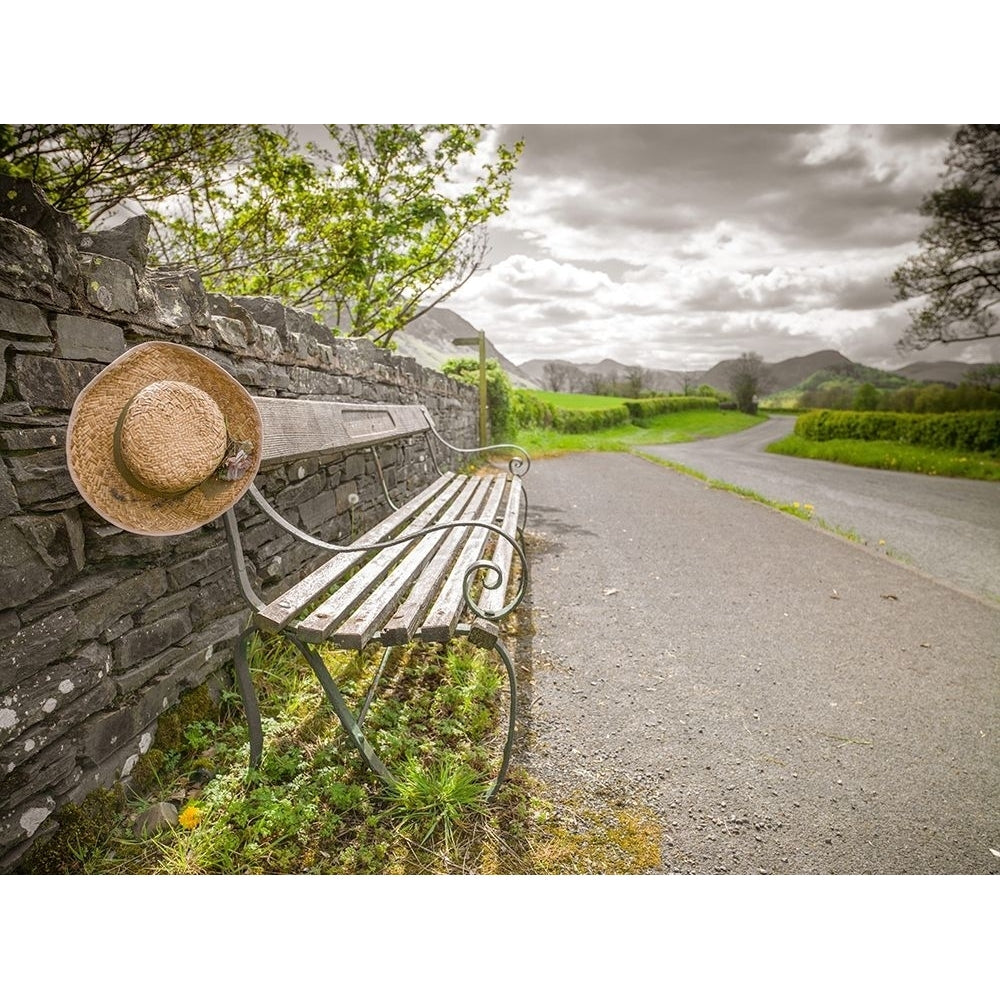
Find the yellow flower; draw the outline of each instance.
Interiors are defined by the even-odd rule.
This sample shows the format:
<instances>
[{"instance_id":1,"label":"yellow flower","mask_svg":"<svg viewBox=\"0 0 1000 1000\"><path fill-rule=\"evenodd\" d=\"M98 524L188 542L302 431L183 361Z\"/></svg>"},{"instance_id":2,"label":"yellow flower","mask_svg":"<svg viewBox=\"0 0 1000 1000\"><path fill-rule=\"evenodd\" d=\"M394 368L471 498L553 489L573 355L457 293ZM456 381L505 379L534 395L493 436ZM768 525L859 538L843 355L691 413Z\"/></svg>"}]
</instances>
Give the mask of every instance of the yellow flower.
<instances>
[{"instance_id":1,"label":"yellow flower","mask_svg":"<svg viewBox=\"0 0 1000 1000\"><path fill-rule=\"evenodd\" d=\"M201 823L202 815L202 810L194 805L189 805L178 815L178 821L182 827L189 830L194 828Z\"/></svg>"}]
</instances>

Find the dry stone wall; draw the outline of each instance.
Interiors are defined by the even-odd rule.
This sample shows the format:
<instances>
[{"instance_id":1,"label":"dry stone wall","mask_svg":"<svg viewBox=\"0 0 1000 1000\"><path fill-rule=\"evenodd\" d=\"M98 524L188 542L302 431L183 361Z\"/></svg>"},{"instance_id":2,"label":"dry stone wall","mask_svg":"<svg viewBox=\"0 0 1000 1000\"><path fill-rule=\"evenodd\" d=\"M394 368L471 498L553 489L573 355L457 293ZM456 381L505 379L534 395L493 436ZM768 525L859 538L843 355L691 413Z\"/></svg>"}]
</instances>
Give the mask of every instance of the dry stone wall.
<instances>
[{"instance_id":1,"label":"dry stone wall","mask_svg":"<svg viewBox=\"0 0 1000 1000\"><path fill-rule=\"evenodd\" d=\"M27 848L55 832L60 807L126 778L155 739L157 720L185 691L207 682L225 683L233 638L246 618L229 566L224 533L218 522L188 534L165 539L130 535L100 519L77 494L64 459L66 423L77 393L107 364L128 348L149 340L172 340L196 348L233 374L252 394L335 400L425 404L445 438L465 448L477 443L476 390L360 340L338 339L310 316L275 301L208 294L196 270L147 268L148 219L135 217L113 231L81 233L69 218L51 208L30 183L0 176L0 615L0 872L12 871ZM348 539L386 514L370 456L355 454L322 464L314 459L265 470L266 491L286 517L327 540ZM236 507L247 535L249 558L263 593L313 567L317 558L300 543L280 542L268 523L242 502ZM391 489L406 496L435 473L423 439L409 439L379 454Z\"/></svg>"}]
</instances>

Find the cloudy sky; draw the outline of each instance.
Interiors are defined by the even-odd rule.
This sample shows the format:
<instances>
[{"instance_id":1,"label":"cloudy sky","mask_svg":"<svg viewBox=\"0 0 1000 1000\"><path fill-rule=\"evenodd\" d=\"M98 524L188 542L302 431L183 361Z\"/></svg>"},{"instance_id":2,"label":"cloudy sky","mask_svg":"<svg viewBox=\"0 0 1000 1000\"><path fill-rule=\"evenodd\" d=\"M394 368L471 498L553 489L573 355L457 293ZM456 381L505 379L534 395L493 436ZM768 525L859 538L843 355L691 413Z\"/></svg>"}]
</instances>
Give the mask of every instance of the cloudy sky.
<instances>
[{"instance_id":1,"label":"cloudy sky","mask_svg":"<svg viewBox=\"0 0 1000 1000\"><path fill-rule=\"evenodd\" d=\"M723 359L754 350L771 362L832 347L859 362L891 368L921 360L1000 360L997 340L899 355L894 346L906 326L908 305L895 302L889 275L913 250L926 221L917 211L921 198L938 183L952 125L589 125L498 125L496 139L509 145L523 137L525 145L507 215L492 224L490 267L444 303L481 330L515 363L543 357L595 363L608 356L623 363L678 370L705 369Z\"/></svg>"}]
</instances>

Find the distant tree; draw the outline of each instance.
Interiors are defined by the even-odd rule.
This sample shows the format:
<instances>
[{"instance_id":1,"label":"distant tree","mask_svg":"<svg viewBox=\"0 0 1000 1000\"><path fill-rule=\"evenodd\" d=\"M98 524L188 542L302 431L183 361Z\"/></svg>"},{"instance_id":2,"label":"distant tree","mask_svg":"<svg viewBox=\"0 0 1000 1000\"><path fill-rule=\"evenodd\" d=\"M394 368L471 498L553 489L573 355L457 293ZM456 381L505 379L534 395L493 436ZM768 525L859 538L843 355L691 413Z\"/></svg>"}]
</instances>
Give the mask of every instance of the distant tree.
<instances>
[{"instance_id":1,"label":"distant tree","mask_svg":"<svg viewBox=\"0 0 1000 1000\"><path fill-rule=\"evenodd\" d=\"M853 409L859 411L873 411L879 409L880 393L875 386L868 382L864 382L859 386L855 392L853 400Z\"/></svg>"},{"instance_id":2,"label":"distant tree","mask_svg":"<svg viewBox=\"0 0 1000 1000\"><path fill-rule=\"evenodd\" d=\"M735 363L728 379L729 387L738 409L747 413L756 412L756 404L759 397L766 389L768 382L768 371L762 357L755 352L744 352Z\"/></svg>"},{"instance_id":3,"label":"distant tree","mask_svg":"<svg viewBox=\"0 0 1000 1000\"><path fill-rule=\"evenodd\" d=\"M609 395L613 394L613 389L609 380L597 372L593 372L586 375L586 392L592 395Z\"/></svg>"},{"instance_id":4,"label":"distant tree","mask_svg":"<svg viewBox=\"0 0 1000 1000\"><path fill-rule=\"evenodd\" d=\"M545 387L551 391L556 392L564 391L569 382L569 373L565 365L560 364L556 362L547 362L543 368L543 379Z\"/></svg>"},{"instance_id":5,"label":"distant tree","mask_svg":"<svg viewBox=\"0 0 1000 1000\"><path fill-rule=\"evenodd\" d=\"M1000 388L1000 364L987 364L969 371L964 377L963 382L973 386L989 389Z\"/></svg>"},{"instance_id":6,"label":"distant tree","mask_svg":"<svg viewBox=\"0 0 1000 1000\"><path fill-rule=\"evenodd\" d=\"M624 395L634 398L640 397L647 382L647 372L640 366L634 365L626 367L625 376L625 390Z\"/></svg>"},{"instance_id":7,"label":"distant tree","mask_svg":"<svg viewBox=\"0 0 1000 1000\"><path fill-rule=\"evenodd\" d=\"M697 395L697 374L690 372L680 372L680 378L683 395Z\"/></svg>"},{"instance_id":8,"label":"distant tree","mask_svg":"<svg viewBox=\"0 0 1000 1000\"><path fill-rule=\"evenodd\" d=\"M911 324L898 346L920 350L934 343L973 340L996 336L997 307L1000 302L1000 125L962 125L951 141L942 185L925 198L919 211L932 220L919 238L920 250L892 274L898 299L926 298L911 314Z\"/></svg>"}]
</instances>

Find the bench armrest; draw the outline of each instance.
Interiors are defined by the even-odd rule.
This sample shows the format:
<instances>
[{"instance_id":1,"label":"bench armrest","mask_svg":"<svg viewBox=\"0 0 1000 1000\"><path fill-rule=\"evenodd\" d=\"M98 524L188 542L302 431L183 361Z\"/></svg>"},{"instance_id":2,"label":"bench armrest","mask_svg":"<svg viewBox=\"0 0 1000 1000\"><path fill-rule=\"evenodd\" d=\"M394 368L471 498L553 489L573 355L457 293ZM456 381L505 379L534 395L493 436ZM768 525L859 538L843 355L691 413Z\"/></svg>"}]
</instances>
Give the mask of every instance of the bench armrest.
<instances>
[{"instance_id":1,"label":"bench armrest","mask_svg":"<svg viewBox=\"0 0 1000 1000\"><path fill-rule=\"evenodd\" d=\"M458 447L445 440L437 430L428 410L424 407L422 408L430 431L438 441L453 453L467 455L473 455L499 451L512 451L516 453L509 459L508 468L511 474L522 478L529 471L531 463L529 455L525 449L512 443L498 443L476 448L467 449Z\"/></svg>"},{"instance_id":2,"label":"bench armrest","mask_svg":"<svg viewBox=\"0 0 1000 1000\"><path fill-rule=\"evenodd\" d=\"M522 601L527 589L528 563L522 544L507 530L494 523L476 519L444 521L430 524L381 541L340 545L316 538L285 519L264 497L253 484L247 492L265 515L298 539L317 548L335 554L369 553L411 543L432 533L460 529L481 529L494 534L507 543L520 563L518 590L510 601L499 608L484 610L472 595L472 587L481 573L484 591L501 590L501 599L505 594L513 567L513 561L505 568L491 559L479 558L466 568L463 575L462 592L466 605L479 618L497 620L511 613ZM238 538L238 530L235 514L231 510L226 512L225 519L232 560L237 573L237 582L249 604L259 611L265 604L251 588Z\"/></svg>"}]
</instances>

